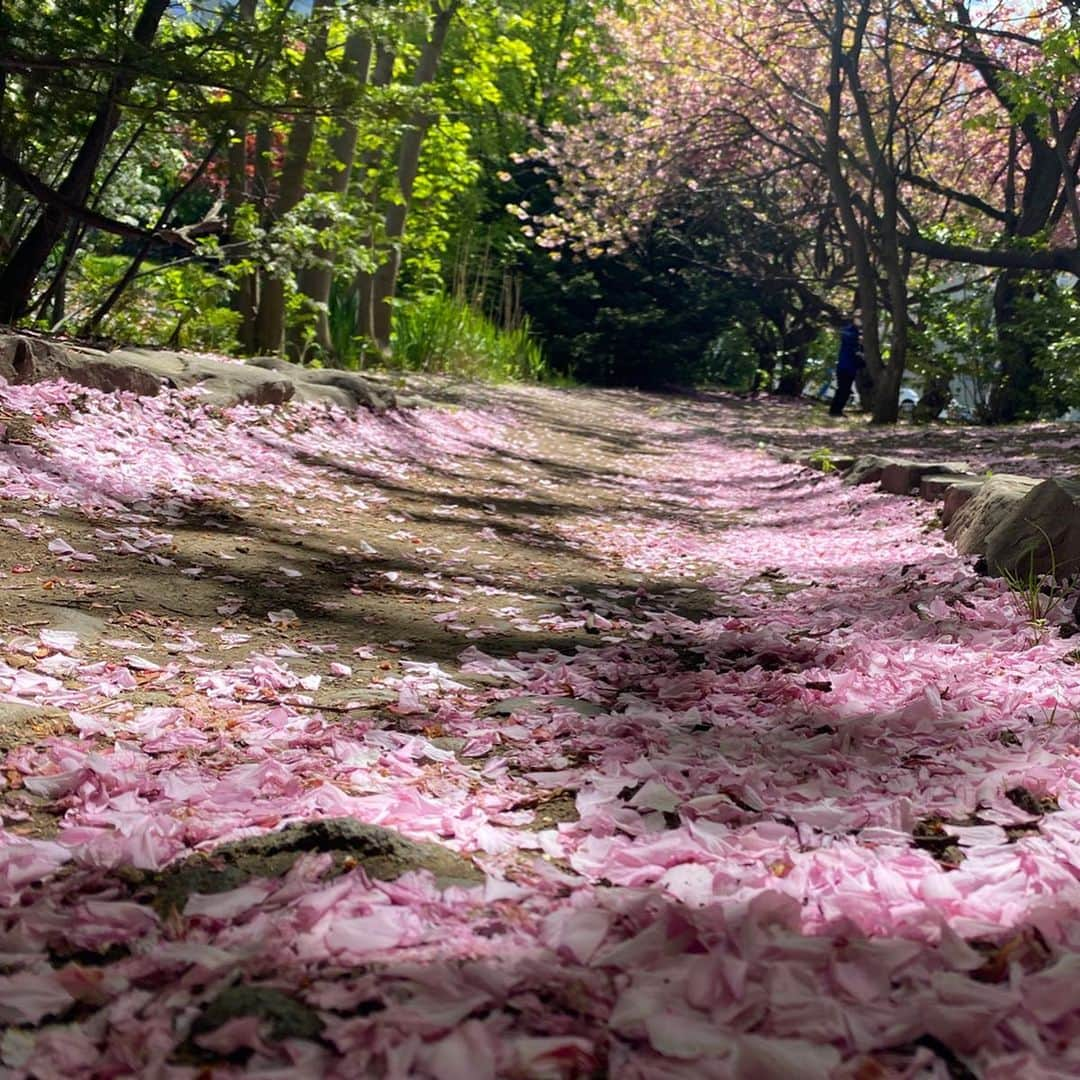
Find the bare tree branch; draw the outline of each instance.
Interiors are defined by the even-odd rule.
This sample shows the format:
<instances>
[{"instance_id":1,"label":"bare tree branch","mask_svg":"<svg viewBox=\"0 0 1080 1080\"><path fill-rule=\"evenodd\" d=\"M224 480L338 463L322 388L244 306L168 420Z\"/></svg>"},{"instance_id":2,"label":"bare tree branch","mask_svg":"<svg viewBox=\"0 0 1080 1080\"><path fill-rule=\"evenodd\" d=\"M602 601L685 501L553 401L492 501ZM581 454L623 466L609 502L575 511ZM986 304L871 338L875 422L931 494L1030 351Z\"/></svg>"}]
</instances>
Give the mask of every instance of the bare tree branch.
<instances>
[{"instance_id":1,"label":"bare tree branch","mask_svg":"<svg viewBox=\"0 0 1080 1080\"><path fill-rule=\"evenodd\" d=\"M195 248L194 240L188 236L192 229L178 230L164 229L153 231L123 222L90 209L68 198L25 169L5 152L0 149L0 174L29 193L41 204L54 207L92 227L111 234L144 241L183 246L191 251Z\"/></svg>"}]
</instances>

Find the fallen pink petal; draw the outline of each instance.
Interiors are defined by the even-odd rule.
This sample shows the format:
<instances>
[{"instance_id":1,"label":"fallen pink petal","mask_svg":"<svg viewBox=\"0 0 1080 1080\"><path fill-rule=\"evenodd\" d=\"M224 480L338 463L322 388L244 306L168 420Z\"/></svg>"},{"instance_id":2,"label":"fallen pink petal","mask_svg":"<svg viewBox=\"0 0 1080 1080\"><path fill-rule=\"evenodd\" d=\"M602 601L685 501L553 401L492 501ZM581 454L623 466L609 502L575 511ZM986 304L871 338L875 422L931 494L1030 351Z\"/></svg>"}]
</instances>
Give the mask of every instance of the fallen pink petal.
<instances>
[{"instance_id":1,"label":"fallen pink petal","mask_svg":"<svg viewBox=\"0 0 1080 1080\"><path fill-rule=\"evenodd\" d=\"M470 411L424 406L379 417L314 406L237 406L213 416L190 394L127 399L48 382L4 389L12 404L49 414L80 394L80 411L50 427L51 457L1 455L9 540L37 569L93 545L99 562L47 589L46 624L10 608L1 668L1 1058L8 1075L293 1075L731 1077L945 1076L1070 1075L1080 1069L1077 890L1080 867L1080 670L1060 612L1035 636L1005 582L978 575L932 524L934 508L781 462L741 440L734 410L721 400L651 415L614 395L515 388ZM570 440L548 430L552 408L577 415L583 433ZM595 441L590 431L631 431L650 452ZM34 532L53 510L68 514L67 540ZM544 461L580 470L573 484L548 473Z\"/></svg>"}]
</instances>

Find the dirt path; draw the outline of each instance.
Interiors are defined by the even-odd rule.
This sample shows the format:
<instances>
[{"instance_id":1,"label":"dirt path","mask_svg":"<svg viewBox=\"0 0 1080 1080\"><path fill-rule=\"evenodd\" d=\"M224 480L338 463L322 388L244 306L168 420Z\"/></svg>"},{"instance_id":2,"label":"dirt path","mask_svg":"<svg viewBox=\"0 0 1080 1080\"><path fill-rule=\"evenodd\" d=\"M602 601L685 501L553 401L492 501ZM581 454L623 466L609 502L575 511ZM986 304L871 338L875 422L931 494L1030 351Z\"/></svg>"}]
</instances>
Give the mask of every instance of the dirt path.
<instances>
[{"instance_id":1,"label":"dirt path","mask_svg":"<svg viewBox=\"0 0 1080 1080\"><path fill-rule=\"evenodd\" d=\"M0 914L0 1061L11 1076L219 1076L263 1071L280 1075L739 1077L1037 1075L1079 1067L1073 998L1080 786L1077 673L1068 642L1032 627L1002 584L981 581L944 545L928 507L859 490L775 461L749 444L780 439L795 414L625 394L427 386L431 407L379 420L307 409L214 411L179 397L124 402L44 387L9 389L9 403L33 415L50 449L0 447L1 752Z\"/></svg>"},{"instance_id":2,"label":"dirt path","mask_svg":"<svg viewBox=\"0 0 1080 1080\"><path fill-rule=\"evenodd\" d=\"M42 626L78 634L87 659L122 663L133 648L148 662L163 665L180 653L177 638L199 640L198 657L224 665L255 649L301 648L288 664L300 677L325 671L326 646L354 669L345 683L321 686L312 701L337 707L357 697L381 701L388 693L374 690L401 659L442 664L457 674L457 656L473 641L498 656L538 648L594 644L590 627L566 625L560 615L607 589L647 585L662 606L692 610L694 591L682 580L626 571L619 559L567 534L574 522L589 521L603 528L622 519L723 525L673 501L643 508L626 485L641 459L651 464L659 453L633 434L637 407L658 415L678 406L625 394L564 396L506 390L498 395L500 445L495 449L480 441L433 451L416 431L419 457L409 460L410 423L390 420L406 449L399 461L382 454L363 464L340 460L322 443L306 449L303 429L289 421L273 425L288 438L286 460L305 474L303 491L279 490L256 466L224 495L196 495L159 510L152 499L134 501L135 514L122 512L114 530L109 509L82 512L58 499L42 518L36 505L12 500L0 562L9 572L0 589L0 620L33 635ZM79 552L96 554L93 564L49 551L57 537ZM449 391L446 414L452 421L459 409ZM133 703L155 703L154 692L146 689ZM138 640L116 647L109 639L130 639L132 627ZM76 453L82 436L76 429L69 441ZM42 472L59 471L46 458ZM29 450L8 448L29 461Z\"/></svg>"}]
</instances>

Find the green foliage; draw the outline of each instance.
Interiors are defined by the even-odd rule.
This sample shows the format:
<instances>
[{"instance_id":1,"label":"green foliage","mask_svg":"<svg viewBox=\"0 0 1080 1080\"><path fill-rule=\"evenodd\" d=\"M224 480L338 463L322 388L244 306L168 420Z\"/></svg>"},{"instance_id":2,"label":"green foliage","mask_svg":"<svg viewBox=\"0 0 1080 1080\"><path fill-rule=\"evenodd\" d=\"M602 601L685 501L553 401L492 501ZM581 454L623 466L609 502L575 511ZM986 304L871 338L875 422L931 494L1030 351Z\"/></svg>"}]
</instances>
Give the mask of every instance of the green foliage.
<instances>
[{"instance_id":1,"label":"green foliage","mask_svg":"<svg viewBox=\"0 0 1080 1080\"><path fill-rule=\"evenodd\" d=\"M363 366L364 352L362 340L357 334L359 298L355 290L345 287L336 280L332 285L328 305L328 322L335 366L347 369L356 370Z\"/></svg>"},{"instance_id":2,"label":"green foliage","mask_svg":"<svg viewBox=\"0 0 1080 1080\"><path fill-rule=\"evenodd\" d=\"M445 88L448 109L468 124L471 133L470 152L478 166L472 183L456 192L448 235L458 239L444 255L442 275L450 280L465 262L468 275L475 280L486 276L491 289L482 298L487 307L497 303L504 272L526 275L526 293L533 290L532 272L547 278L550 267L546 253L537 253L523 235L520 223L507 212L507 204L527 200L538 185L546 192L547 177L527 153L552 127L577 123L600 101L619 102L630 75L610 33L608 14L626 15L633 5L622 0L504 0L462 26L452 44L452 61L461 69L484 52L483 37L498 41L487 69L489 80L484 93L476 93L474 84L455 82ZM543 323L541 305L533 305L532 313L538 327Z\"/></svg>"},{"instance_id":3,"label":"green foliage","mask_svg":"<svg viewBox=\"0 0 1080 1080\"><path fill-rule=\"evenodd\" d=\"M1032 117L1037 121L1044 136L1053 136L1051 117L1053 108L1070 108L1075 97L1075 80L1080 71L1080 22L1073 10L1067 24L1045 32L1039 45L1039 58L1029 61L1022 72L1006 71L1003 77L1003 85L1007 94L1013 120L1018 124Z\"/></svg>"},{"instance_id":4,"label":"green foliage","mask_svg":"<svg viewBox=\"0 0 1080 1080\"><path fill-rule=\"evenodd\" d=\"M1016 337L1025 344L1040 375L1035 387L1035 402L1040 415L1054 417L1071 408L1080 407L1080 369L1075 361L1080 352L1080 302L1075 283L1065 283L1048 275L1031 275L1017 304L1018 324Z\"/></svg>"},{"instance_id":5,"label":"green foliage","mask_svg":"<svg viewBox=\"0 0 1080 1080\"><path fill-rule=\"evenodd\" d=\"M288 347L310 361L315 339L325 345L325 362L362 365L365 354L358 333L357 278L400 260L402 280L413 294L452 292L453 238L476 233L476 218L505 218L495 176L532 143L535 123L569 122L599 96L617 94L618 55L607 49L603 13L627 7L622 0L469 0L455 6L446 48L429 82L417 69L440 6L424 0L292 5L289 0L207 7L182 1L168 8L150 45L131 50L131 34L146 0L56 0L45 6L13 0L0 13L0 36L15 55L65 58L57 67L9 66L0 109L0 140L29 171L45 179L61 177L79 149L114 70L128 80L112 114L118 118L84 201L101 214L146 229L183 229L211 216L228 218L216 271L198 262L156 263L181 251L155 247L147 253L74 223L65 239L55 243L33 292L43 298L51 279L62 283L27 317L79 329L122 277L129 258L147 261L97 332L121 340L234 348L238 322L231 303L247 314L241 336L247 349L274 348L274 332L252 318L253 283L282 282ZM0 177L0 260L16 248L34 222L34 209L18 186ZM517 377L544 369L528 330L517 329L490 347L492 372ZM393 76L387 84L354 66L366 39L373 63L381 54L393 57ZM420 131L422 151L415 179L402 173L402 141ZM326 289L303 284L305 273L330 268L334 283L325 313L319 309ZM510 221L500 235L511 260L497 259L499 275L523 246ZM340 136L350 130L358 134L351 171L341 173ZM459 324L474 352L483 336L475 319ZM392 207L409 211L402 236L391 232ZM292 137L310 123L308 143Z\"/></svg>"},{"instance_id":6,"label":"green foliage","mask_svg":"<svg viewBox=\"0 0 1080 1080\"><path fill-rule=\"evenodd\" d=\"M835 463L833 451L827 447L822 447L813 451L809 454L807 459L810 464L826 474L832 473L837 471L837 466Z\"/></svg>"},{"instance_id":7,"label":"green foliage","mask_svg":"<svg viewBox=\"0 0 1080 1080\"><path fill-rule=\"evenodd\" d=\"M703 370L702 382L709 382L740 392L749 392L760 381L759 354L746 326L738 322L722 331L709 347L710 366Z\"/></svg>"},{"instance_id":8,"label":"green foliage","mask_svg":"<svg viewBox=\"0 0 1080 1080\"><path fill-rule=\"evenodd\" d=\"M1037 542L1031 545L1031 550L1027 552L1028 564L1026 571L1005 571L1003 577L1022 614L1026 617L1032 636L1032 644L1037 645L1043 640L1048 628L1050 615L1064 602L1065 596L1057 578L1058 569L1052 542L1044 529L1034 522L1029 522L1041 535L1048 549L1050 562L1049 571L1039 574L1035 569L1035 553L1038 546Z\"/></svg>"},{"instance_id":9,"label":"green foliage","mask_svg":"<svg viewBox=\"0 0 1080 1080\"><path fill-rule=\"evenodd\" d=\"M990 397L997 372L997 346L992 305L993 284L988 274L969 271L949 278L928 274L918 283L912 302L914 320L909 343L909 369L923 377L925 385L936 381L947 387L950 379L959 378L969 387L977 411L982 417L988 415Z\"/></svg>"},{"instance_id":10,"label":"green foliage","mask_svg":"<svg viewBox=\"0 0 1080 1080\"><path fill-rule=\"evenodd\" d=\"M393 364L410 371L439 372L498 381L545 381L549 374L541 349L533 338L527 319L514 328L501 328L465 302L443 294L425 294L399 302L394 325Z\"/></svg>"},{"instance_id":11,"label":"green foliage","mask_svg":"<svg viewBox=\"0 0 1080 1080\"><path fill-rule=\"evenodd\" d=\"M126 291L101 328L102 335L122 342L227 352L235 351L239 316L226 306L232 286L221 275L196 261L185 260L146 268ZM77 310L90 310L102 301L126 267L128 259L121 255L87 255L79 262L76 276L72 284L72 298Z\"/></svg>"},{"instance_id":12,"label":"green foliage","mask_svg":"<svg viewBox=\"0 0 1080 1080\"><path fill-rule=\"evenodd\" d=\"M263 268L273 276L290 283L299 270L315 266L328 266L343 277L351 277L361 270L374 270L376 263L367 240L379 223L372 208L354 196L347 197L327 192L313 192L305 195L297 206L276 220L266 230L253 222L244 236L253 251L258 251Z\"/></svg>"},{"instance_id":13,"label":"green foliage","mask_svg":"<svg viewBox=\"0 0 1080 1080\"><path fill-rule=\"evenodd\" d=\"M970 271L963 275L925 276L917 288L913 310L915 314L909 366L923 377L925 385L958 377L963 380L974 398L978 419L989 419L991 398L1002 375L1002 345L994 323L993 296L995 278L990 273ZM1021 350L1031 371L1028 412L1033 416L1056 417L1066 410L1080 406L1080 372L1074 360L1080 351L1080 299L1073 284L1046 273L1029 273L1017 279L1009 332L1009 347Z\"/></svg>"},{"instance_id":14,"label":"green foliage","mask_svg":"<svg viewBox=\"0 0 1080 1080\"><path fill-rule=\"evenodd\" d=\"M416 288L434 290L441 288L444 262L454 231L461 223L455 219L456 198L478 178L481 166L471 155L473 134L467 124L443 117L428 131L424 144L419 173L414 188L414 197L409 226L409 242L405 255L403 273L405 280Z\"/></svg>"},{"instance_id":15,"label":"green foliage","mask_svg":"<svg viewBox=\"0 0 1080 1080\"><path fill-rule=\"evenodd\" d=\"M753 284L723 271L719 248L724 242L706 224L672 217L659 221L633 245L620 253L553 260L548 253L533 248L523 259L523 303L543 341L551 366L584 382L649 387L734 384L753 379L758 363L748 355L756 347L749 328L761 320ZM724 346L735 344L738 356Z\"/></svg>"}]
</instances>

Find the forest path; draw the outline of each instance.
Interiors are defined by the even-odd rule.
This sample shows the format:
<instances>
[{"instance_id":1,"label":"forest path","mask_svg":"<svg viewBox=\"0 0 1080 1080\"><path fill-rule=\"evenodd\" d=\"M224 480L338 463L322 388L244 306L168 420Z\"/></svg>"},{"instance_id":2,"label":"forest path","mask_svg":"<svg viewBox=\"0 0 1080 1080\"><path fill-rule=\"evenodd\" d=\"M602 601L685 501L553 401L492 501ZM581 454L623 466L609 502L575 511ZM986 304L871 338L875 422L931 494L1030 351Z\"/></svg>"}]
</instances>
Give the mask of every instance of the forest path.
<instances>
[{"instance_id":1,"label":"forest path","mask_svg":"<svg viewBox=\"0 0 1080 1080\"><path fill-rule=\"evenodd\" d=\"M1047 1074L1080 1066L1074 986L1080 807L1080 679L1067 641L1032 626L1002 583L982 581L945 545L926 505L843 486L749 448L767 408L611 392L467 388L429 384L442 404L393 416L347 418L315 409L208 411L190 397L122 401L45 385L6 390L7 405L35 414L51 451L4 446L0 613L6 628L1 671L0 914L2 1062L12 1075L222 1075L278 1069L282 1075L766 1077ZM393 830L375 841L342 820ZM327 822L269 841L283 824Z\"/></svg>"}]
</instances>

